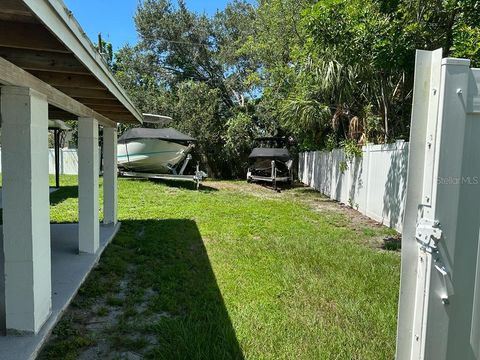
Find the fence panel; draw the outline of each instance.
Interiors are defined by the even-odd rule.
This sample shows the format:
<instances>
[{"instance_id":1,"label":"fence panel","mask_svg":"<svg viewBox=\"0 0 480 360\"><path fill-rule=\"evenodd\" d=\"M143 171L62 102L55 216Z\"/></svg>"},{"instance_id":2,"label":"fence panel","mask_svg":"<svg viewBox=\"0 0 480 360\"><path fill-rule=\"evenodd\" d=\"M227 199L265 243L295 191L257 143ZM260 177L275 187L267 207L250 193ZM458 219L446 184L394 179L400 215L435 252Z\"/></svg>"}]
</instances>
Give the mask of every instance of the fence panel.
<instances>
[{"instance_id":1,"label":"fence panel","mask_svg":"<svg viewBox=\"0 0 480 360\"><path fill-rule=\"evenodd\" d=\"M78 156L77 149L60 149L60 174L65 175L78 175ZM49 174L55 174L55 154L54 149L49 149ZM1 171L1 148L0 150L0 173Z\"/></svg>"},{"instance_id":2,"label":"fence panel","mask_svg":"<svg viewBox=\"0 0 480 360\"><path fill-rule=\"evenodd\" d=\"M393 144L379 145L368 144L362 147L362 156L347 162L343 149L335 149L329 152L325 151L304 152L299 154L299 171L298 176L300 181L324 194L332 199L348 205L369 217L401 232L405 200L408 153L408 143L399 141Z\"/></svg>"}]
</instances>

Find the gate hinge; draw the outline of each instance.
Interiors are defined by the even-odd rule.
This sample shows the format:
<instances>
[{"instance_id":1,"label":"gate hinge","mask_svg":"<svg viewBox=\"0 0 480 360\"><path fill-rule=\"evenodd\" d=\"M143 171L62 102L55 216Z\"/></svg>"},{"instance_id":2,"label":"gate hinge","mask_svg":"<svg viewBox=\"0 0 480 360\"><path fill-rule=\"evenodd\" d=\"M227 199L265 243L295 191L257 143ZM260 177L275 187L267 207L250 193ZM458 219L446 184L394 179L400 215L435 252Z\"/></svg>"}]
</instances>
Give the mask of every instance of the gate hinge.
<instances>
[{"instance_id":1,"label":"gate hinge","mask_svg":"<svg viewBox=\"0 0 480 360\"><path fill-rule=\"evenodd\" d=\"M442 236L442 230L439 228L440 222L422 218L418 221L416 229L416 234L415 236L421 247L424 250L431 253L437 251L437 245L440 240Z\"/></svg>"}]
</instances>

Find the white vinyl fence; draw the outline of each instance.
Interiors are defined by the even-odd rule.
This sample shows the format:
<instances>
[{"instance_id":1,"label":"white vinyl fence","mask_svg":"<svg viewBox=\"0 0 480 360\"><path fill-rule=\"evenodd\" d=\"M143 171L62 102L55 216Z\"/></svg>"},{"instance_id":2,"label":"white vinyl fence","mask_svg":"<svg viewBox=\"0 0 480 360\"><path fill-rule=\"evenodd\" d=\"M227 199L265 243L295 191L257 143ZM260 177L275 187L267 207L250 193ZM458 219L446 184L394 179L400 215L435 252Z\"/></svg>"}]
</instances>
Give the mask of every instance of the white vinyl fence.
<instances>
[{"instance_id":1,"label":"white vinyl fence","mask_svg":"<svg viewBox=\"0 0 480 360\"><path fill-rule=\"evenodd\" d=\"M78 158L77 149L60 149L60 174L71 175L78 175ZM54 175L55 171L55 156L54 149L49 149L49 173ZM1 168L1 148L0 150L0 170Z\"/></svg>"},{"instance_id":2,"label":"white vinyl fence","mask_svg":"<svg viewBox=\"0 0 480 360\"><path fill-rule=\"evenodd\" d=\"M58 173L68 175L78 175L78 156L77 149L60 149L60 168ZM54 149L49 149L49 173L54 175L55 171L55 156Z\"/></svg>"},{"instance_id":3,"label":"white vinyl fence","mask_svg":"<svg viewBox=\"0 0 480 360\"><path fill-rule=\"evenodd\" d=\"M405 206L406 182L408 155L408 143L401 141L392 144L380 145L369 144L362 147L362 157L346 163L349 168L345 169L345 152L341 149L335 149L330 152L322 151L306 152L299 154L299 180L305 184L317 190L335 200L349 205L363 214L401 232Z\"/></svg>"}]
</instances>

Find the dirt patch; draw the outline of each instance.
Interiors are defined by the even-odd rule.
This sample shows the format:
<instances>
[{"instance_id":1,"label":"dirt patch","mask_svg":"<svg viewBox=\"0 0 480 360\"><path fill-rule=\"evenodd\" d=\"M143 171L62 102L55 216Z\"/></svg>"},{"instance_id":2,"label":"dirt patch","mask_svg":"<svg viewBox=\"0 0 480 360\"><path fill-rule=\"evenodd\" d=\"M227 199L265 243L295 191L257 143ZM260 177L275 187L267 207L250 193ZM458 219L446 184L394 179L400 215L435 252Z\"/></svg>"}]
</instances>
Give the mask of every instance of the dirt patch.
<instances>
[{"instance_id":1,"label":"dirt patch","mask_svg":"<svg viewBox=\"0 0 480 360\"><path fill-rule=\"evenodd\" d=\"M254 183L250 183L239 181L234 182L228 181L209 181L205 183L211 188L220 191L229 191L252 195L264 199L281 199L291 190L296 188L296 186L292 187L280 187L279 191L275 191L269 184Z\"/></svg>"},{"instance_id":2,"label":"dirt patch","mask_svg":"<svg viewBox=\"0 0 480 360\"><path fill-rule=\"evenodd\" d=\"M400 245L396 246L385 246L389 239L396 239L395 241L398 245L401 240L401 236L392 230L387 230L387 227L380 223L364 215L347 205L332 200L325 197L321 197L323 198L302 200L301 201L305 203L315 211L320 213L325 212L333 212L345 217L347 221L347 226L355 231L359 235L359 239L366 245L375 249L388 250L396 250L400 248Z\"/></svg>"},{"instance_id":3,"label":"dirt patch","mask_svg":"<svg viewBox=\"0 0 480 360\"><path fill-rule=\"evenodd\" d=\"M77 305L70 306L63 318L52 335L49 341L54 342L66 335L78 337L82 345L82 351L77 358L81 360L114 360L121 359L136 360L141 359L158 344L157 336L148 328L154 328L162 319L172 317L168 312L154 313L149 309L150 302L159 294L155 290L150 288L139 290L133 282L137 268L133 265L129 265L125 274L116 284L112 284L111 288L115 290L107 296L97 297L94 301L85 306ZM78 305L89 300L79 294L75 300Z\"/></svg>"}]
</instances>

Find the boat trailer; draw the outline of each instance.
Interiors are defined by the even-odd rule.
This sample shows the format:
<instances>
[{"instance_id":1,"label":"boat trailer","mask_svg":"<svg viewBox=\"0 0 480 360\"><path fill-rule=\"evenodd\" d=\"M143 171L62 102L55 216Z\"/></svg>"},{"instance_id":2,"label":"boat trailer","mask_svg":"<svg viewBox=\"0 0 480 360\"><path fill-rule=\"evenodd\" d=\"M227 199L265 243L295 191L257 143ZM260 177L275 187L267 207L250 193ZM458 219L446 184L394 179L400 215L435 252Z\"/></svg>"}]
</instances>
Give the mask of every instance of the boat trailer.
<instances>
[{"instance_id":1,"label":"boat trailer","mask_svg":"<svg viewBox=\"0 0 480 360\"><path fill-rule=\"evenodd\" d=\"M165 180L188 181L193 181L196 185L196 189L199 190L201 184L204 179L208 177L207 173L199 169L199 163L197 163L195 173L192 175L183 175L184 171L188 163L192 158L190 154L188 154L178 174L175 169L171 167L172 174L159 174L140 172L135 172L125 171L119 170L118 174L122 177L138 178L142 178L154 180Z\"/></svg>"},{"instance_id":2,"label":"boat trailer","mask_svg":"<svg viewBox=\"0 0 480 360\"><path fill-rule=\"evenodd\" d=\"M288 184L288 183L292 182L292 177L291 175L287 176L277 176L277 168L274 160L271 163L271 176L264 176L254 175L252 174L250 169L248 169L247 174L247 182L263 181L264 182L271 182L272 184L273 189L277 191L278 190L277 183L278 182L283 182Z\"/></svg>"}]
</instances>

